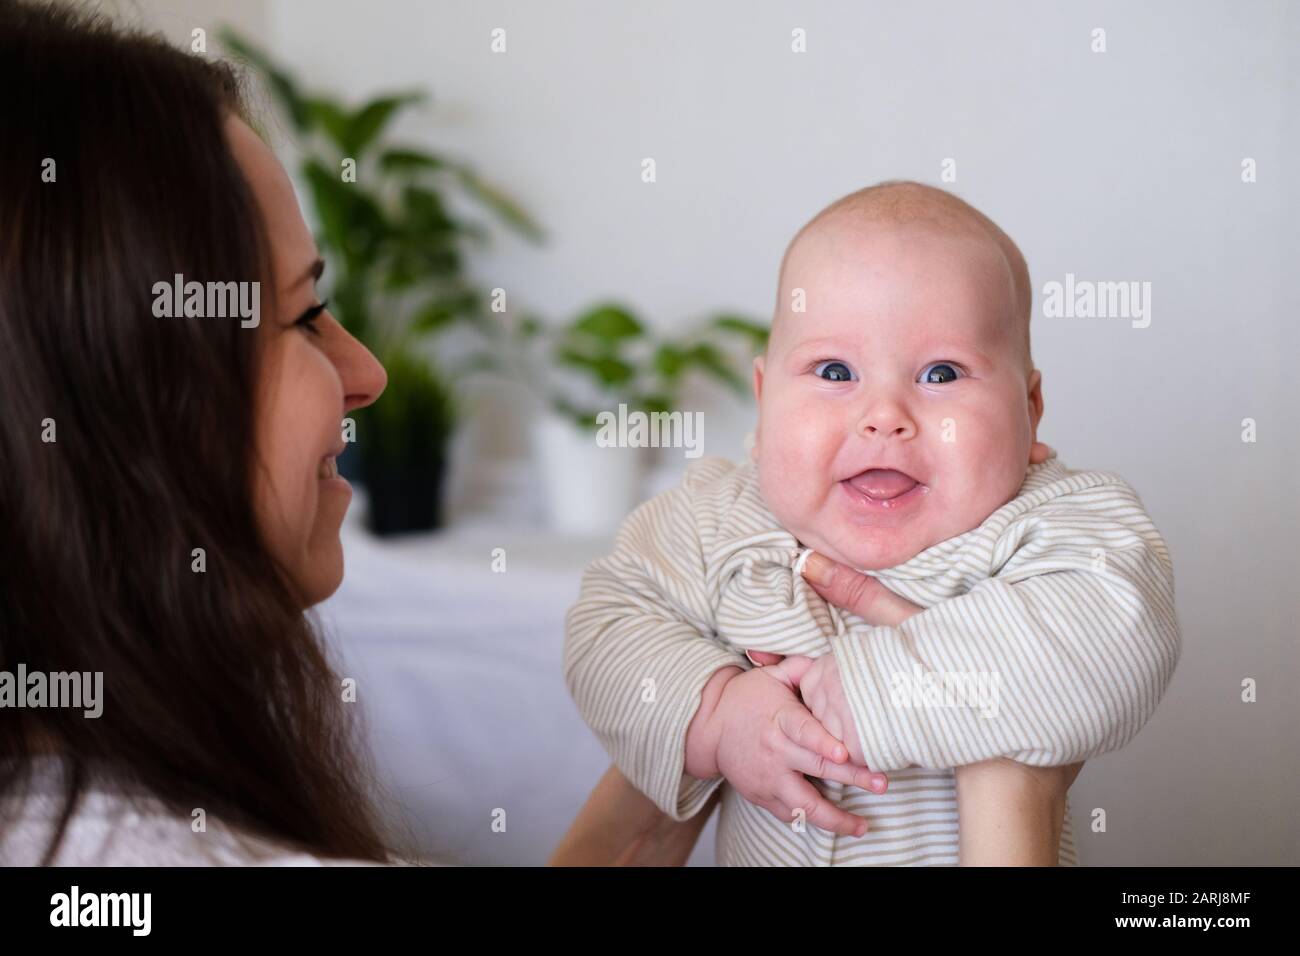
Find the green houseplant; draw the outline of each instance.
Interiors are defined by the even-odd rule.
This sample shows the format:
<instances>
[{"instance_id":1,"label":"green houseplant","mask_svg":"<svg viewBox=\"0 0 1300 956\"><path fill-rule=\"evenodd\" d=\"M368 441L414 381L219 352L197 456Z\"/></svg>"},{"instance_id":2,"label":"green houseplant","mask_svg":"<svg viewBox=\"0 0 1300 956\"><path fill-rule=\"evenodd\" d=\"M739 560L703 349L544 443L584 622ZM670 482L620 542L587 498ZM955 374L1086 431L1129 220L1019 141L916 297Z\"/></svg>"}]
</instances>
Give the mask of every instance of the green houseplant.
<instances>
[{"instance_id":1,"label":"green houseplant","mask_svg":"<svg viewBox=\"0 0 1300 956\"><path fill-rule=\"evenodd\" d=\"M232 29L220 31L226 49L247 61L261 76L296 135L302 154L299 170L318 224L317 242L331 266L326 275L333 315L377 356L389 373L389 386L378 403L354 413L356 450L340 460L346 473L363 481L370 493L369 526L380 535L439 526L449 444L458 419L457 394L460 377L492 367L494 360L471 344L493 338L493 321L483 293L464 273L465 251L488 237L487 229L456 214L448 198L466 199L489 212L497 222L532 240L540 239L540 230L513 200L485 182L467 165L418 147L389 143L385 133L401 111L427 101L422 91L385 94L352 109L335 98L303 90L294 78ZM453 364L438 360L442 337L455 329L467 333L471 351Z\"/></svg>"},{"instance_id":2,"label":"green houseplant","mask_svg":"<svg viewBox=\"0 0 1300 956\"><path fill-rule=\"evenodd\" d=\"M643 446L608 443L611 419L659 418L676 440L687 436L687 415L702 425L703 415L683 408L687 383L695 376L721 383L741 396L748 396L749 381L737 368L737 341L743 343L746 361L767 343L768 327L738 315L720 314L688 326L685 332L674 335L655 334L631 309L613 301L586 310L562 326L548 327L533 318L522 323L517 334L531 347L533 360L522 365L545 410L533 433L552 527L565 532L585 535L605 533L639 501L642 473L646 463ZM701 446L686 450L691 457L702 452ZM693 437L702 445L702 426Z\"/></svg>"},{"instance_id":3,"label":"green houseplant","mask_svg":"<svg viewBox=\"0 0 1300 956\"><path fill-rule=\"evenodd\" d=\"M597 408L577 400L554 386L549 396L552 409L583 427L595 429L598 411L607 410L609 403L626 404L631 411L666 412L679 407L682 388L691 373L719 381L744 396L749 384L737 369L717 333L738 335L755 351L765 346L768 329L748 318L728 314L718 315L676 337L654 336L632 311L616 303L604 303L584 312L558 330L553 339L552 356L556 366L581 373L606 400Z\"/></svg>"}]
</instances>

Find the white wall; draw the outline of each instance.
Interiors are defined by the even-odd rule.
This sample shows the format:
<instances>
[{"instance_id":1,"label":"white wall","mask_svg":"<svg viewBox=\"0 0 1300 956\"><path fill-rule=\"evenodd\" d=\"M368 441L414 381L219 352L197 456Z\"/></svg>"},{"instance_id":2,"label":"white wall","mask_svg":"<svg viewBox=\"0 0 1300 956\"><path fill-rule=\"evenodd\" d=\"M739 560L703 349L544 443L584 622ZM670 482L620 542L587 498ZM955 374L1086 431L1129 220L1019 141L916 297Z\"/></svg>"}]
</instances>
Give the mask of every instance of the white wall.
<instances>
[{"instance_id":1,"label":"white wall","mask_svg":"<svg viewBox=\"0 0 1300 956\"><path fill-rule=\"evenodd\" d=\"M1296 283L1300 8L1281 2L819 4L658 2L278 2L230 4L231 19L254 31L307 79L361 98L387 87L429 86L436 100L427 118L402 131L465 157L524 201L551 234L541 250L508 240L475 266L484 278L555 317L614 294L667 327L722 306L769 314L779 257L793 231L828 200L873 181L904 176L938 184L943 158L957 160L955 191L996 219L1025 250L1037 289L1051 279L1147 280L1153 284L1151 326L1136 330L1125 320L1034 319L1034 354L1044 376L1046 415L1041 434L1070 466L1118 470L1137 488L1172 549L1186 649L1174 684L1156 717L1131 747L1090 764L1071 793L1085 863L1299 863L1300 661L1296 620L1298 424L1293 365L1300 354ZM734 403L709 408L708 453L738 455L753 409ZM176 24L214 21L213 4L154 2ZM658 161L658 183L642 184L638 164L647 155ZM1107 833L1087 833L1091 809L1107 809ZM490 53L489 30L506 28L508 53ZM807 29L808 53L789 51L794 27ZM1259 680L1259 702L1239 701L1245 678ZM1257 160L1258 182L1241 182L1242 158ZM1241 421L1258 421L1258 442L1241 442ZM1094 27L1106 29L1107 52L1089 51ZM522 417L517 394L504 405Z\"/></svg>"}]
</instances>

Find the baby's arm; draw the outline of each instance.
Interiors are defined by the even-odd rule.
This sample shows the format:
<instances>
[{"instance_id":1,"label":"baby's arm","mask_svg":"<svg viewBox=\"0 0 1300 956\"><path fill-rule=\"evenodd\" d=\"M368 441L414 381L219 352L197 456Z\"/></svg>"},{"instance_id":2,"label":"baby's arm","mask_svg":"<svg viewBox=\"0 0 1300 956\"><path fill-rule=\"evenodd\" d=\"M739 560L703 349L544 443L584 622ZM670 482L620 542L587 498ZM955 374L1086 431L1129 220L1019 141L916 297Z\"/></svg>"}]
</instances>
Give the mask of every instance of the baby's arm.
<instances>
[{"instance_id":1,"label":"baby's arm","mask_svg":"<svg viewBox=\"0 0 1300 956\"><path fill-rule=\"evenodd\" d=\"M958 807L961 865L986 866L1057 865L1069 787L1083 766L1082 762L1062 767L1032 767L1001 757L954 768ZM842 567L838 577L833 562L815 555L804 573L818 593L833 604L854 611L870 626L897 626L925 609L888 590L880 582ZM805 672L802 690L814 715L831 727L840 728L853 723L833 655L825 655ZM759 654L756 659L759 664L777 663L779 655Z\"/></svg>"},{"instance_id":2,"label":"baby's arm","mask_svg":"<svg viewBox=\"0 0 1300 956\"><path fill-rule=\"evenodd\" d=\"M981 866L1018 866L1057 865L1068 790L1081 768L1082 762L1062 767L1031 767L1003 757L995 758L954 768L958 811L960 865ZM809 664L800 679L801 692L808 708L831 732L843 734L846 740L855 739L852 717L833 654L816 659L792 658L788 660ZM922 610L916 607L899 615L900 621ZM775 655L761 655L764 663L774 663ZM853 748L854 759L862 759L857 746Z\"/></svg>"},{"instance_id":3,"label":"baby's arm","mask_svg":"<svg viewBox=\"0 0 1300 956\"><path fill-rule=\"evenodd\" d=\"M846 764L847 748L827 734L800 703L791 681L776 674L749 673L745 655L712 636L712 607L703 581L702 552L688 484L649 500L633 512L620 529L613 554L592 563L585 572L579 599L566 615L565 680L579 710L624 775L663 812L675 820L687 820L700 811L725 776L751 802L782 806L792 800L808 812L809 821L845 832L856 832L860 820L832 805L803 776L804 766L826 778L867 787L871 774ZM686 767L688 731L699 716L695 734L691 734L692 767ZM705 690L717 695L717 704L705 699Z\"/></svg>"},{"instance_id":4,"label":"baby's arm","mask_svg":"<svg viewBox=\"0 0 1300 956\"><path fill-rule=\"evenodd\" d=\"M1150 717L1172 676L1181 648L1173 601L1172 570L1162 549L1131 540L1106 552L1105 561L1095 562L1088 547L1044 551L1039 558L1054 569L1010 582L998 577L986 579L965 594L943 601L895 626L847 626L831 641L849 709L859 734L857 755L879 771L911 766L956 767L1004 756L1031 766L1063 766L1123 747ZM910 693L918 676L936 683L951 675L984 681L993 699L956 706L923 705Z\"/></svg>"},{"instance_id":5,"label":"baby's arm","mask_svg":"<svg viewBox=\"0 0 1300 956\"><path fill-rule=\"evenodd\" d=\"M1073 526L1038 541L1031 567L1046 569L1007 580L989 578L966 594L880 622L863 615L870 627L847 627L831 641L836 655L808 672L803 687L805 701L830 732L850 741L853 758L886 771L909 765L957 767L964 863L1033 862L1041 848L1057 842L1065 794L1082 760L1123 746L1149 718L1170 680L1180 652L1180 635L1174 610L1172 572L1164 546L1145 516L1132 511L1123 522ZM916 676L973 675L992 680L999 691L995 716L983 716L974 701L963 707L914 706L894 694ZM828 712L832 705L809 692L830 666L840 673L826 684L844 697L840 721ZM857 607L818 587L823 597L840 607ZM1050 538L1067 543L1042 547Z\"/></svg>"}]
</instances>

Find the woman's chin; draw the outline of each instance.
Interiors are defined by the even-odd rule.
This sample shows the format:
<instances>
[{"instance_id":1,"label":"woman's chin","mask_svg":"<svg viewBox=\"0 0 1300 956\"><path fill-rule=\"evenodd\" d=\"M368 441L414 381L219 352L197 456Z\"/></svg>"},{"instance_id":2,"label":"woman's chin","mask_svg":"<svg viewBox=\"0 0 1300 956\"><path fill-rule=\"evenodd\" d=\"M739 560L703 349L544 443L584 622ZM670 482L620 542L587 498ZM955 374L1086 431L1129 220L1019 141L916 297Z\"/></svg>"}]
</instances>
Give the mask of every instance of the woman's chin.
<instances>
[{"instance_id":1,"label":"woman's chin","mask_svg":"<svg viewBox=\"0 0 1300 956\"><path fill-rule=\"evenodd\" d=\"M333 541L312 549L304 566L296 576L299 590L305 607L310 607L327 599L338 589L342 582L344 571L344 561L342 545L336 534Z\"/></svg>"}]
</instances>

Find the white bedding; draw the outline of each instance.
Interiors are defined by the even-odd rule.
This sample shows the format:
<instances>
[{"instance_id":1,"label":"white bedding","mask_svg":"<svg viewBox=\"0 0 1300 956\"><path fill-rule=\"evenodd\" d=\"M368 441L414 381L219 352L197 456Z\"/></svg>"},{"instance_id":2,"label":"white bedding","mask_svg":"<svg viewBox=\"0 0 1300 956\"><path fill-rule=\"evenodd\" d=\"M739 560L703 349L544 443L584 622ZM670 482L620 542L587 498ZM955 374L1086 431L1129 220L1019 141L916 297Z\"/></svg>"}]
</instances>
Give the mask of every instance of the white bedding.
<instances>
[{"instance_id":1,"label":"white bedding","mask_svg":"<svg viewBox=\"0 0 1300 956\"><path fill-rule=\"evenodd\" d=\"M341 589L317 609L341 674L357 679L357 698L367 720L380 784L391 796L420 856L470 864L543 865L610 761L580 718L565 688L561 668L564 614L576 595L585 563L608 551L613 541L560 539L533 528L517 533L459 524L453 531L382 542L370 537L350 519L343 532L347 571ZM713 822L709 824L691 861L693 865L713 862ZM493 548L505 548L506 572L492 571ZM492 829L504 810L504 832Z\"/></svg>"}]
</instances>

